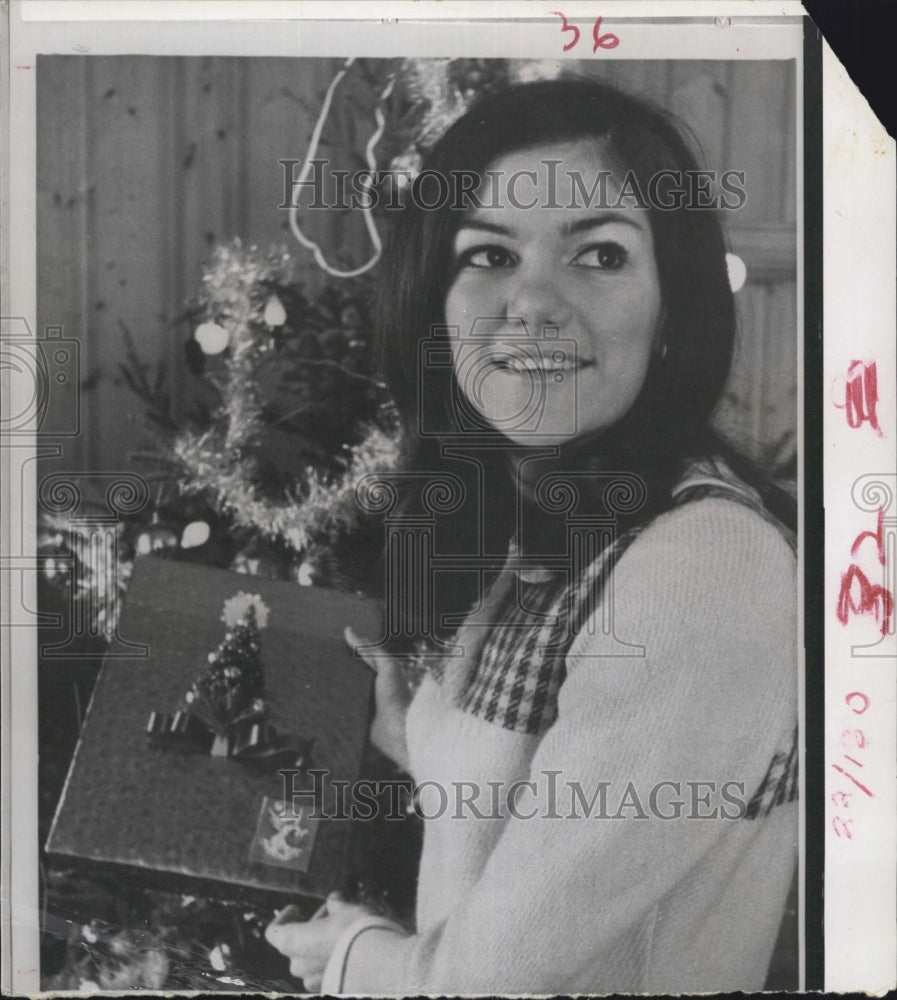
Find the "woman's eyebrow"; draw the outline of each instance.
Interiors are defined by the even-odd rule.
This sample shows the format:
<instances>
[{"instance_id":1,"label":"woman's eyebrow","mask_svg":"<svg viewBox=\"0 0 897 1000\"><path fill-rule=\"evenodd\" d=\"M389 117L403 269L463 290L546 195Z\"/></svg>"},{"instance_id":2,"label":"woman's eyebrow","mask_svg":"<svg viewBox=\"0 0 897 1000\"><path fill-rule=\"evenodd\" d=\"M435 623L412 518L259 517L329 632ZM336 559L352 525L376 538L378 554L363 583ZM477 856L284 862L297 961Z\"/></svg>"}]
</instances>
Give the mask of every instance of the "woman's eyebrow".
<instances>
[{"instance_id":1,"label":"woman's eyebrow","mask_svg":"<svg viewBox=\"0 0 897 1000\"><path fill-rule=\"evenodd\" d=\"M582 217L569 223L562 227L562 235L574 235L595 228L612 223L622 223L644 232L644 227L640 220L629 213L607 212L596 215L590 215Z\"/></svg>"},{"instance_id":2,"label":"woman's eyebrow","mask_svg":"<svg viewBox=\"0 0 897 1000\"><path fill-rule=\"evenodd\" d=\"M561 236L575 235L582 232L612 223L621 223L640 231L644 231L644 225L640 220L629 213L615 212L611 211L595 215L591 214L584 216L565 224L561 229ZM508 236L514 236L516 232L512 228L476 218L471 218L461 222L458 228L458 233L468 229Z\"/></svg>"},{"instance_id":3,"label":"woman's eyebrow","mask_svg":"<svg viewBox=\"0 0 897 1000\"><path fill-rule=\"evenodd\" d=\"M484 221L476 218L472 218L461 222L458 228L458 233L466 229L471 229L509 236L513 235L513 230L507 227L497 224Z\"/></svg>"}]
</instances>

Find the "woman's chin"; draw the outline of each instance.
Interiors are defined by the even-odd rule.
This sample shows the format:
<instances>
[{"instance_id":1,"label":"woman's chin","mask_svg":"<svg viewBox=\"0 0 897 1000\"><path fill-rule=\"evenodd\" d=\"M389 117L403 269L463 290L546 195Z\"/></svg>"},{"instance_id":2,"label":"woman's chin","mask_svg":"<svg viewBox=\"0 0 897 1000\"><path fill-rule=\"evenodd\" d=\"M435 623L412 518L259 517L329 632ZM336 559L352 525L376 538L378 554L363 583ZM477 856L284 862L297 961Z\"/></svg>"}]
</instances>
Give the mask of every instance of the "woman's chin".
<instances>
[{"instance_id":1,"label":"woman's chin","mask_svg":"<svg viewBox=\"0 0 897 1000\"><path fill-rule=\"evenodd\" d=\"M561 391L561 386L536 379L530 375L525 376L496 370L479 384L477 396L468 395L468 401L485 421L516 444L538 446L563 444L578 435L577 406L577 392Z\"/></svg>"}]
</instances>

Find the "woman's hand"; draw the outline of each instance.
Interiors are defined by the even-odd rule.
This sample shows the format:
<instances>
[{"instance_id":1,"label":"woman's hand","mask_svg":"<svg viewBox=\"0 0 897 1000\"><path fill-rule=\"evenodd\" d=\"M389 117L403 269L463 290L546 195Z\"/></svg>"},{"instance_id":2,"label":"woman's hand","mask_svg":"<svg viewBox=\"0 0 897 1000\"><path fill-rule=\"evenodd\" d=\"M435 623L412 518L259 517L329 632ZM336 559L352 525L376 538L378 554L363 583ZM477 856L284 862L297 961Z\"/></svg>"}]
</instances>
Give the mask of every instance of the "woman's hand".
<instances>
[{"instance_id":1,"label":"woman's hand","mask_svg":"<svg viewBox=\"0 0 897 1000\"><path fill-rule=\"evenodd\" d=\"M362 905L347 903L339 893L331 893L322 907L310 920L302 921L296 919L300 912L296 906L286 906L266 928L265 935L268 942L290 960L290 974L303 982L306 991L315 992L319 990L327 963L342 933L356 920L372 912Z\"/></svg>"},{"instance_id":2,"label":"woman's hand","mask_svg":"<svg viewBox=\"0 0 897 1000\"><path fill-rule=\"evenodd\" d=\"M391 759L403 770L407 770L409 765L405 734L405 724L407 709L411 696L403 671L397 660L384 655L366 656L362 654L362 658L376 671L375 690L375 715L371 726L370 739L374 746ZM349 627L344 632L345 640L353 650L366 642Z\"/></svg>"}]
</instances>

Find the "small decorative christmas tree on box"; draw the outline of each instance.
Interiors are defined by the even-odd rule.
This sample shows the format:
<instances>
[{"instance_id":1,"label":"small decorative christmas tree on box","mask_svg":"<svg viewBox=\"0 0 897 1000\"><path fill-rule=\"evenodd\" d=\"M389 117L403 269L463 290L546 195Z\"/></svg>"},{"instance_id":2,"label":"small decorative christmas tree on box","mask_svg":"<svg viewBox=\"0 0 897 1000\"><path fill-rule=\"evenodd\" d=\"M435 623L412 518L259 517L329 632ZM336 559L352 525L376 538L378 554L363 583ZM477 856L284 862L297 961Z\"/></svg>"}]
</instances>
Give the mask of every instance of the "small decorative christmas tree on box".
<instances>
[{"instance_id":1,"label":"small decorative christmas tree on box","mask_svg":"<svg viewBox=\"0 0 897 1000\"><path fill-rule=\"evenodd\" d=\"M251 595L241 592L225 600L221 619L228 628L217 648L207 654L207 662L186 693L181 707L172 714L150 711L145 732L155 744L188 752L203 752L218 757L230 757L272 769L278 766L304 767L313 741L294 733L280 733L270 720L265 699L265 679L260 650L260 631L267 626L269 609L258 594Z\"/></svg>"},{"instance_id":2,"label":"small decorative christmas tree on box","mask_svg":"<svg viewBox=\"0 0 897 1000\"><path fill-rule=\"evenodd\" d=\"M267 625L268 609L258 595L248 595L242 591L225 602L222 619L229 628L217 649L208 655L208 665L194 683L186 698L189 708L216 735L211 751L214 756L228 756L228 740L232 729L237 723L250 719L259 719L265 714L264 693L264 674L260 651L260 630Z\"/></svg>"}]
</instances>

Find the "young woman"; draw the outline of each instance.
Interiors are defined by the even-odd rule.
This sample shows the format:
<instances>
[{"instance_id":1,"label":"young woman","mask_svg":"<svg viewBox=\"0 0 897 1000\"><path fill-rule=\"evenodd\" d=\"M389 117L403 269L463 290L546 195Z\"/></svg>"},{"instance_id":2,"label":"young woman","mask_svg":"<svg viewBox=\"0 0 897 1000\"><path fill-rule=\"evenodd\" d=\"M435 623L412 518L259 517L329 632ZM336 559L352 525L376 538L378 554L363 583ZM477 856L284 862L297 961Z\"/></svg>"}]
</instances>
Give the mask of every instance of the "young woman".
<instances>
[{"instance_id":1,"label":"young woman","mask_svg":"<svg viewBox=\"0 0 897 1000\"><path fill-rule=\"evenodd\" d=\"M398 658L375 657L377 713L372 739L416 779L426 823L414 934L334 895L322 917L301 925L281 916L267 932L309 990L376 993L634 993L756 990L764 984L796 858L796 584L788 501L710 431L710 419L727 380L736 322L719 220L689 188L698 164L666 114L597 82L570 80L518 86L484 99L453 126L431 153L418 193L395 227L381 315L384 367L410 441L409 470L459 484L460 499L437 532L436 619L429 627L406 603L394 611L403 633L429 639L426 676L412 693ZM442 177L453 194L440 202L422 186ZM457 633L444 617L474 606ZM450 573L452 553L468 559ZM476 572L471 553L492 573Z\"/></svg>"}]
</instances>

